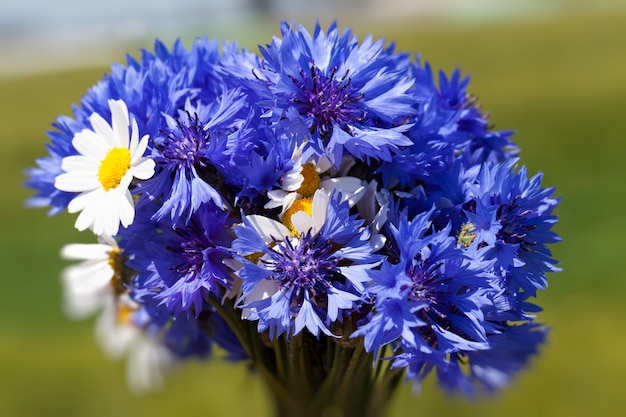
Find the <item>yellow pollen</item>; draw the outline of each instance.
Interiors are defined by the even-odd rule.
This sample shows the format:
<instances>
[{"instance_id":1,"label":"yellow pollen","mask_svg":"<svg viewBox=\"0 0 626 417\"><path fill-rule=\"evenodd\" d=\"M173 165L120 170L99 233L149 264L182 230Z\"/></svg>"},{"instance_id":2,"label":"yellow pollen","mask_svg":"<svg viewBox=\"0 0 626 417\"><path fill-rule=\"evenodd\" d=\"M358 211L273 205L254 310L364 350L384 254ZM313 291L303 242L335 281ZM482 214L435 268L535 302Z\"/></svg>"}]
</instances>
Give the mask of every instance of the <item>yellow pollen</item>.
<instances>
[{"instance_id":1,"label":"yellow pollen","mask_svg":"<svg viewBox=\"0 0 626 417\"><path fill-rule=\"evenodd\" d=\"M300 188L296 191L300 194L305 197L309 197L313 195L315 191L319 189L320 185L320 178L316 171L315 165L310 163L306 163L303 167L301 174L302 174L304 178Z\"/></svg>"},{"instance_id":2,"label":"yellow pollen","mask_svg":"<svg viewBox=\"0 0 626 417\"><path fill-rule=\"evenodd\" d=\"M459 233L457 236L457 243L461 245L462 247L466 248L471 246L477 234L471 232L475 231L475 227L472 223L468 222L462 225Z\"/></svg>"},{"instance_id":3,"label":"yellow pollen","mask_svg":"<svg viewBox=\"0 0 626 417\"><path fill-rule=\"evenodd\" d=\"M121 148L117 147L110 150L101 162L98 172L98 178L104 189L107 191L118 186L126 173L130 167L131 154L128 148Z\"/></svg>"},{"instance_id":4,"label":"yellow pollen","mask_svg":"<svg viewBox=\"0 0 626 417\"><path fill-rule=\"evenodd\" d=\"M303 198L295 201L284 214L282 221L283 224L291 231L292 235L297 236L298 232L296 231L292 222L291 217L296 213L302 211L308 214L308 215L312 215L312 210L313 200L310 198Z\"/></svg>"}]
</instances>

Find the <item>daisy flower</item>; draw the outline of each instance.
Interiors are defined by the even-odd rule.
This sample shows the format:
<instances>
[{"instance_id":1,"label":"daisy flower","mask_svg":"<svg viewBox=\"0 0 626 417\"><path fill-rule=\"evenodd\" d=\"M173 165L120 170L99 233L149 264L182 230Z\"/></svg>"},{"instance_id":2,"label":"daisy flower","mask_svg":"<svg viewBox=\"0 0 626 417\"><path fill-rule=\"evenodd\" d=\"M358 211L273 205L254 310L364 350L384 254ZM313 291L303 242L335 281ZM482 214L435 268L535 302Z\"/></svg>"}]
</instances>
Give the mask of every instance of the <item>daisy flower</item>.
<instances>
[{"instance_id":1,"label":"daisy flower","mask_svg":"<svg viewBox=\"0 0 626 417\"><path fill-rule=\"evenodd\" d=\"M95 333L97 341L107 356L114 360L126 359L126 376L129 388L134 392L139 394L160 389L164 383L164 373L178 362L175 356L164 342L162 335L151 330L141 317L146 316L141 306L132 300L127 293L115 299L109 298L96 323Z\"/></svg>"},{"instance_id":2,"label":"daisy flower","mask_svg":"<svg viewBox=\"0 0 626 417\"><path fill-rule=\"evenodd\" d=\"M101 115L94 113L89 117L93 130L85 129L74 136L72 144L79 154L65 157L62 162L63 173L56 177L55 186L58 190L79 193L69 202L68 209L70 213L80 213L74 226L80 231L90 228L97 235L104 234L114 236L118 233L120 222L125 228L134 221L134 203L129 187L133 178L144 180L153 176L155 164L153 160L143 157L148 144L148 135L143 136L140 141L136 120L132 119L132 129L129 137L130 117L126 104L120 100L108 100L111 113L111 125Z\"/></svg>"},{"instance_id":3,"label":"daisy flower","mask_svg":"<svg viewBox=\"0 0 626 417\"><path fill-rule=\"evenodd\" d=\"M124 266L124 257L121 250L114 239L108 236L100 236L99 243L91 244L69 244L64 246L61 251L61 255L64 259L73 260L81 260L82 262L64 269L61 276L64 294L64 308L68 316L75 318L84 318L101 309L109 299L113 299L115 295L125 292L124 283L129 280L127 269Z\"/></svg>"},{"instance_id":4,"label":"daisy flower","mask_svg":"<svg viewBox=\"0 0 626 417\"><path fill-rule=\"evenodd\" d=\"M362 197L366 190L361 179L343 175L355 162L353 157L344 157L339 169L335 169L330 161L326 157L321 157L316 160L312 158L304 159L302 153L302 147L298 147L294 151L292 158L294 166L281 177L281 188L269 191L267 195L269 200L264 207L268 209L282 207L280 215L281 219L290 212L298 211L297 207L301 206L302 202L297 200L303 199L310 202L314 194L319 190L324 191L328 196L336 191L341 194L343 201L348 201L352 208Z\"/></svg>"}]
</instances>

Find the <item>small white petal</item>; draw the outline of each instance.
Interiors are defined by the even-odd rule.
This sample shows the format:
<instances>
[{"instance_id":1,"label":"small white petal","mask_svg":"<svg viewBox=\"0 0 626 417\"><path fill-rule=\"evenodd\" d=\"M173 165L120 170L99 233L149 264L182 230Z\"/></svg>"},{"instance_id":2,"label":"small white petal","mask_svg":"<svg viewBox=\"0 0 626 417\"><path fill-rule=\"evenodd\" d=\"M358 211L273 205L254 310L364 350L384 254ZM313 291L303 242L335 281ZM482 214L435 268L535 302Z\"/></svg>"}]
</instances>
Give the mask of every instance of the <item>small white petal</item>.
<instances>
[{"instance_id":1,"label":"small white petal","mask_svg":"<svg viewBox=\"0 0 626 417\"><path fill-rule=\"evenodd\" d=\"M72 140L72 144L78 152L86 157L100 162L111 148L106 142L101 139L101 137L91 130L85 129L84 130L76 134Z\"/></svg>"},{"instance_id":2,"label":"small white petal","mask_svg":"<svg viewBox=\"0 0 626 417\"><path fill-rule=\"evenodd\" d=\"M100 202L104 197L104 190L99 188L91 190L79 194L73 199L72 199L68 205L68 212L73 213L83 210L90 205L96 205L95 202Z\"/></svg>"},{"instance_id":3,"label":"small white petal","mask_svg":"<svg viewBox=\"0 0 626 417\"><path fill-rule=\"evenodd\" d=\"M119 215L119 220L124 227L128 227L129 225L133 223L135 214L134 206L134 202L130 191L126 190L125 191L124 195L119 198L116 198L115 201Z\"/></svg>"},{"instance_id":4,"label":"small white petal","mask_svg":"<svg viewBox=\"0 0 626 417\"><path fill-rule=\"evenodd\" d=\"M281 223L260 215L251 215L246 217L251 224L258 233L265 243L271 243L274 237L279 240L290 235L289 229Z\"/></svg>"},{"instance_id":5,"label":"small white petal","mask_svg":"<svg viewBox=\"0 0 626 417\"><path fill-rule=\"evenodd\" d=\"M305 211L299 211L293 214L292 213L290 220L294 228L298 234L307 233L310 229L312 233L316 233L315 224L311 216L309 216Z\"/></svg>"},{"instance_id":6,"label":"small white petal","mask_svg":"<svg viewBox=\"0 0 626 417\"><path fill-rule=\"evenodd\" d=\"M342 201L348 201L351 207L353 206L362 198L366 191L366 187L362 186L362 180L355 177L338 177L336 178L330 178L323 180L320 184L323 189L327 190L328 194L330 194L335 190L341 192L342 197Z\"/></svg>"},{"instance_id":7,"label":"small white petal","mask_svg":"<svg viewBox=\"0 0 626 417\"><path fill-rule=\"evenodd\" d=\"M110 245L104 244L65 244L61 250L61 258L69 260L108 260L108 254L112 248Z\"/></svg>"},{"instance_id":8,"label":"small white petal","mask_svg":"<svg viewBox=\"0 0 626 417\"><path fill-rule=\"evenodd\" d=\"M115 147L122 147L129 148L129 116L126 104L121 100L109 100L109 105L112 117L112 131L115 141Z\"/></svg>"},{"instance_id":9,"label":"small white petal","mask_svg":"<svg viewBox=\"0 0 626 417\"><path fill-rule=\"evenodd\" d=\"M133 165L141 161L149 143L149 135L145 134L141 139L135 146L130 148L131 154L132 155L131 162Z\"/></svg>"},{"instance_id":10,"label":"small white petal","mask_svg":"<svg viewBox=\"0 0 626 417\"><path fill-rule=\"evenodd\" d=\"M121 141L117 138L112 129L104 118L97 113L93 113L90 117L90 121L93 129L100 139L104 141L109 149L119 147L118 143Z\"/></svg>"},{"instance_id":11,"label":"small white petal","mask_svg":"<svg viewBox=\"0 0 626 417\"><path fill-rule=\"evenodd\" d=\"M269 200L264 207L268 209L279 207L283 205L283 201L287 195L287 193L281 189L276 190L272 190L267 192L267 196Z\"/></svg>"},{"instance_id":12,"label":"small white petal","mask_svg":"<svg viewBox=\"0 0 626 417\"><path fill-rule=\"evenodd\" d=\"M131 168L133 177L144 180L151 178L154 174L156 165L153 159L146 158L136 163L138 164Z\"/></svg>"},{"instance_id":13,"label":"small white petal","mask_svg":"<svg viewBox=\"0 0 626 417\"><path fill-rule=\"evenodd\" d=\"M81 155L76 155L74 156L69 156L63 159L61 166L62 169L68 173L75 173L75 175L88 175L96 177L98 172L101 161L90 157L86 157Z\"/></svg>"},{"instance_id":14,"label":"small white petal","mask_svg":"<svg viewBox=\"0 0 626 417\"><path fill-rule=\"evenodd\" d=\"M317 233L321 229L324 224L326 220L326 216L329 202L329 195L322 190L317 190L313 197L312 213L313 225L313 233Z\"/></svg>"},{"instance_id":15,"label":"small white petal","mask_svg":"<svg viewBox=\"0 0 626 417\"><path fill-rule=\"evenodd\" d=\"M101 185L95 176L75 174L76 172L69 173L61 174L55 178L55 188L62 191L71 192L81 192L93 190L101 187Z\"/></svg>"}]
</instances>

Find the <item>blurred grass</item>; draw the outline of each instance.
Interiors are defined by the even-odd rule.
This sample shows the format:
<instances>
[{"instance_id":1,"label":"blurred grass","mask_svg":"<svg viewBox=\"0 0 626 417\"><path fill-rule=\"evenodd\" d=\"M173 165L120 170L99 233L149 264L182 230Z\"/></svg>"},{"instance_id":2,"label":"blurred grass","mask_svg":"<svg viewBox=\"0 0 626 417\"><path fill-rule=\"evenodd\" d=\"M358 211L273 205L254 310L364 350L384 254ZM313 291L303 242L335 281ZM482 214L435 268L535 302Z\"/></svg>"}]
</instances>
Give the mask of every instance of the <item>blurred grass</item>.
<instances>
[{"instance_id":1,"label":"blurred grass","mask_svg":"<svg viewBox=\"0 0 626 417\"><path fill-rule=\"evenodd\" d=\"M565 240L552 248L565 271L549 277L552 285L538 300L545 310L539 318L553 329L548 344L532 366L511 388L494 397L475 401L446 397L429 383L418 398L412 395L409 386L402 387L389 410L389 416L414 415L517 416L626 416L626 396L622 393L626 376L626 329L623 302L626 278L621 265L626 229L624 184L626 147L623 119L626 103L626 14L598 12L495 25L447 27L411 24L356 29L360 36L370 32L397 42L397 50L421 52L422 58L449 72L457 66L473 77L469 88L478 98L498 129L517 129L516 142L522 147L522 160L531 173L544 172L544 186L554 186L563 198L557 230ZM123 364L108 361L92 340L92 322L73 323L62 316L58 274L64 264L57 257L61 245L90 238L73 230L73 216L63 215L48 218L43 210L24 210L23 202L31 193L22 186L22 171L45 153L46 131L58 114L71 114L71 105L109 69L104 67L0 81L0 173L2 237L0 247L4 296L0 306L0 416L103 416L116 415L154 416L170 414L243 415L268 416L272 414L262 384L242 366L212 362L187 364L169 378L163 392L136 398L126 390Z\"/></svg>"}]
</instances>

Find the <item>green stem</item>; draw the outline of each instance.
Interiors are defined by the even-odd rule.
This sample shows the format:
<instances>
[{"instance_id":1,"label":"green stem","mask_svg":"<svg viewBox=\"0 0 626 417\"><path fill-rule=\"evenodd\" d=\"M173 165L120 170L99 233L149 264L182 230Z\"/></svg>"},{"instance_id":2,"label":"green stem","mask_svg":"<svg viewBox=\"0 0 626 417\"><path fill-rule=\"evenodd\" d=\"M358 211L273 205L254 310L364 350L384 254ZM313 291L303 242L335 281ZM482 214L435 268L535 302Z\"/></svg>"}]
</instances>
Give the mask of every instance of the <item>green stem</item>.
<instances>
[{"instance_id":1,"label":"green stem","mask_svg":"<svg viewBox=\"0 0 626 417\"><path fill-rule=\"evenodd\" d=\"M282 408L290 415L297 415L300 407L296 400L276 377L276 375L267 368L267 362L263 363L260 359L261 348L259 349L260 342L258 333L250 334L247 337L244 330L243 322L236 317L234 313L234 307L230 312L226 310L222 304L214 298L210 297L209 302L227 323L239 341L251 360L253 366L265 380L276 401L280 403Z\"/></svg>"}]
</instances>

